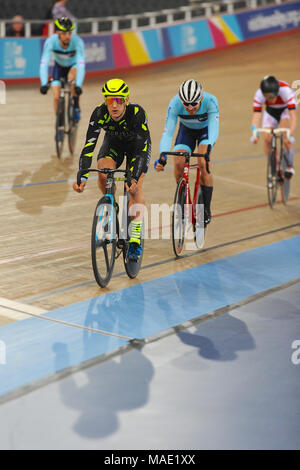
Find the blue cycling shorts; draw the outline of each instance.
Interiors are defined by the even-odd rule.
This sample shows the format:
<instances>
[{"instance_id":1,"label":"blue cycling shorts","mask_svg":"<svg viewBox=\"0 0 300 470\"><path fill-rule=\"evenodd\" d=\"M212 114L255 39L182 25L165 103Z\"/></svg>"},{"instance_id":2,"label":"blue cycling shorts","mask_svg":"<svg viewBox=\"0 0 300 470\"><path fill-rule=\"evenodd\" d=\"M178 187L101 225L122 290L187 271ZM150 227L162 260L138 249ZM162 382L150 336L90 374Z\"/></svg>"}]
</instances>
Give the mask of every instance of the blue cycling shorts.
<instances>
[{"instance_id":1,"label":"blue cycling shorts","mask_svg":"<svg viewBox=\"0 0 300 470\"><path fill-rule=\"evenodd\" d=\"M52 86L59 85L60 85L60 78L64 78L67 79L70 69L74 67L75 65L64 67L61 66L56 62L55 61L52 73L53 82L52 80Z\"/></svg>"},{"instance_id":2,"label":"blue cycling shorts","mask_svg":"<svg viewBox=\"0 0 300 470\"><path fill-rule=\"evenodd\" d=\"M206 127L202 129L192 129L188 128L181 123L180 124L178 132L173 150L175 151L179 149L183 149L192 152L195 150L196 146L200 144L203 140L206 145L208 136L208 128Z\"/></svg>"}]
</instances>

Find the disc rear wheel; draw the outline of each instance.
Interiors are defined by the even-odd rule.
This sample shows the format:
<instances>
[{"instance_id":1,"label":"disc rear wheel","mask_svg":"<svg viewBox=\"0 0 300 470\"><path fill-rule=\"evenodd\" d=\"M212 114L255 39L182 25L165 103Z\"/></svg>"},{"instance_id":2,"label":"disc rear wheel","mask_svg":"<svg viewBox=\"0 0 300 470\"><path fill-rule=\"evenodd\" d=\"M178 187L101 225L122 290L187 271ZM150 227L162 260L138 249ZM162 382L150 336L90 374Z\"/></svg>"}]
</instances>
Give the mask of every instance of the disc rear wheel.
<instances>
[{"instance_id":1,"label":"disc rear wheel","mask_svg":"<svg viewBox=\"0 0 300 470\"><path fill-rule=\"evenodd\" d=\"M64 112L65 114L64 105L64 100L60 98L58 104L58 106L56 116L56 126L55 130L56 132L55 137L56 145L57 157L60 158L62 154L64 141L65 133L65 117Z\"/></svg>"},{"instance_id":2,"label":"disc rear wheel","mask_svg":"<svg viewBox=\"0 0 300 470\"><path fill-rule=\"evenodd\" d=\"M284 151L282 156L280 168L281 172L281 191L282 201L285 205L286 204L289 198L290 190L290 179L285 177L285 173L287 169L288 165L285 152Z\"/></svg>"},{"instance_id":3,"label":"disc rear wheel","mask_svg":"<svg viewBox=\"0 0 300 470\"><path fill-rule=\"evenodd\" d=\"M74 121L74 109L73 98L71 97L69 98L68 109L68 127L69 125L68 132L68 141L70 153L73 155L74 153L76 141L78 125L78 123Z\"/></svg>"}]
</instances>

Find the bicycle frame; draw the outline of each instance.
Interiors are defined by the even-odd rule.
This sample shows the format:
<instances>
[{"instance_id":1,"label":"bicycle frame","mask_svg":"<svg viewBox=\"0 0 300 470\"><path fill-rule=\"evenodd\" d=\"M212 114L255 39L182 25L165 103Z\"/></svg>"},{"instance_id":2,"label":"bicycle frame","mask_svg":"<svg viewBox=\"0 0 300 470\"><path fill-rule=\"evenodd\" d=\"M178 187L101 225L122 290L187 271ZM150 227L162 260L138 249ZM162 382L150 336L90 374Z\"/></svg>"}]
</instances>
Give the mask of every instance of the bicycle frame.
<instances>
[{"instance_id":1,"label":"bicycle frame","mask_svg":"<svg viewBox=\"0 0 300 470\"><path fill-rule=\"evenodd\" d=\"M267 128L258 128L253 131L253 137L256 138L260 132L261 133L271 134L271 148L268 156L267 177L267 188L269 204L272 209L276 201L277 188L280 184L283 204L287 202L289 195L290 187L290 183L284 176L285 169L288 164L285 153L283 138L283 134L286 133L288 141L290 137L290 128L284 128L271 129ZM277 144L278 140L280 143L280 148Z\"/></svg>"},{"instance_id":2,"label":"bicycle frame","mask_svg":"<svg viewBox=\"0 0 300 470\"><path fill-rule=\"evenodd\" d=\"M114 185L115 181L121 181L125 182L130 186L131 182L130 177L128 170L116 169L112 169L106 168L108 169L99 169L79 170L77 174L77 184L80 185L81 181L81 176L87 172L94 172L98 173L107 174L106 189L105 196L109 198L112 206L113 206L114 202ZM127 233L124 233L122 229L119 228L118 236L119 240L126 240L127 236ZM116 177L115 174L117 173L121 173L125 176ZM124 187L124 194L128 194L127 193ZM115 231L112 230L111 236ZM125 206L124 211L128 209ZM110 224L112 218L110 216ZM127 214L124 215L127 216Z\"/></svg>"},{"instance_id":3,"label":"bicycle frame","mask_svg":"<svg viewBox=\"0 0 300 470\"><path fill-rule=\"evenodd\" d=\"M165 155L178 156L185 157L185 160L183 174L183 179L185 180L187 189L186 193L185 210L190 209L188 215L189 220L194 224L196 223L196 219L195 210L197 202L197 196L200 184L200 168L198 163L192 164L190 162L190 157L201 157L205 158L206 162L206 169L209 174L210 172L208 164L209 162L209 155L196 153L184 152L162 152L160 155L161 157ZM193 195L193 199L191 196L190 183L189 173L191 169L196 169L196 177Z\"/></svg>"},{"instance_id":4,"label":"bicycle frame","mask_svg":"<svg viewBox=\"0 0 300 470\"><path fill-rule=\"evenodd\" d=\"M130 186L131 181L130 177L131 173L128 169L124 170L114 169L89 169L88 171L107 174L106 189L105 195L100 198L97 204L94 214L92 230L92 242L91 247L93 268L96 281L101 287L105 287L110 280L113 270L115 261L123 252L123 259L126 272L131 279L135 278L139 272L142 260L142 256L137 260L133 260L128 256L129 244L129 232L128 230L130 218L128 212L128 194L124 184L124 194L126 202L124 205L122 215L122 228L119 224L118 210L115 209L114 191L114 185L115 181L122 181ZM87 172L86 168L85 170L79 170L77 174L77 184L80 185L82 175ZM116 178L115 173L123 173L124 175ZM102 263L97 256L102 253ZM100 236L98 239L98 225L99 224ZM105 273L103 276L103 266ZM143 242L141 237L141 244Z\"/></svg>"}]
</instances>

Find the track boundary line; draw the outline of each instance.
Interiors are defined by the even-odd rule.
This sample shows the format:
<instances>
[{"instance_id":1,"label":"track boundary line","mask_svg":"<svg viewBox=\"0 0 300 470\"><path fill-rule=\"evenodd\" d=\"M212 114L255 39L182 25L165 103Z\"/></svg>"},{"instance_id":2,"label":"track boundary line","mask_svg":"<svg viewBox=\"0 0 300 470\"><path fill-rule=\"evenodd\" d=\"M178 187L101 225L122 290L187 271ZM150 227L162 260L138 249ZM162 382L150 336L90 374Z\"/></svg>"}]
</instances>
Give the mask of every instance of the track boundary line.
<instances>
[{"instance_id":1,"label":"track boundary line","mask_svg":"<svg viewBox=\"0 0 300 470\"><path fill-rule=\"evenodd\" d=\"M115 337L126 340L127 341L132 341L134 338L129 337L110 332L103 330L93 328L82 325L78 325L78 324L56 319L50 317L44 316L46 314L37 314L30 312L26 312L25 310L21 310L20 308L5 306L5 308L9 310L27 315L30 317L39 318L37 319L45 320L56 323L62 325L90 331L96 333L105 335ZM0 307L4 306L3 306L0 301Z\"/></svg>"},{"instance_id":2,"label":"track boundary line","mask_svg":"<svg viewBox=\"0 0 300 470\"><path fill-rule=\"evenodd\" d=\"M274 229L270 231L257 234L243 238L226 242L206 248L199 250L192 251L191 253L185 254L178 258L174 257L152 263L141 267L141 271L162 265L172 262L178 262L186 258L199 255L199 254L211 251L234 244L239 243L268 235L274 233L300 226L300 222L295 224ZM37 300L51 296L56 294L83 287L93 284L95 284L95 280L93 279L91 280L85 281L78 284L67 287L61 288L44 294L40 294L21 299L22 302L29 302ZM113 274L112 278L122 277L125 273L126 275L125 271L121 271L121 272Z\"/></svg>"}]
</instances>

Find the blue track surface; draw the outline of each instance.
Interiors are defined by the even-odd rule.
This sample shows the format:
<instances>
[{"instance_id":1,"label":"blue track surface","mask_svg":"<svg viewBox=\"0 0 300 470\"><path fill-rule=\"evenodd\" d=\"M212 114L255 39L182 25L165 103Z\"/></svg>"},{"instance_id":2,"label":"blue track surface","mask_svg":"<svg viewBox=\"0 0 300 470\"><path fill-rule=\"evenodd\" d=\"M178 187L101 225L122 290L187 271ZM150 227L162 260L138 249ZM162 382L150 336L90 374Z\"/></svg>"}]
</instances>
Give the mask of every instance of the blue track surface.
<instances>
[{"instance_id":1,"label":"blue track surface","mask_svg":"<svg viewBox=\"0 0 300 470\"><path fill-rule=\"evenodd\" d=\"M292 238L179 272L66 307L49 312L43 316L107 331L116 334L133 338L144 338L199 316L242 300L250 296L300 277L300 235ZM6 347L6 364L0 364L0 396L70 366L74 366L128 344L127 340L34 318L29 318L0 328L0 340Z\"/></svg>"}]
</instances>

